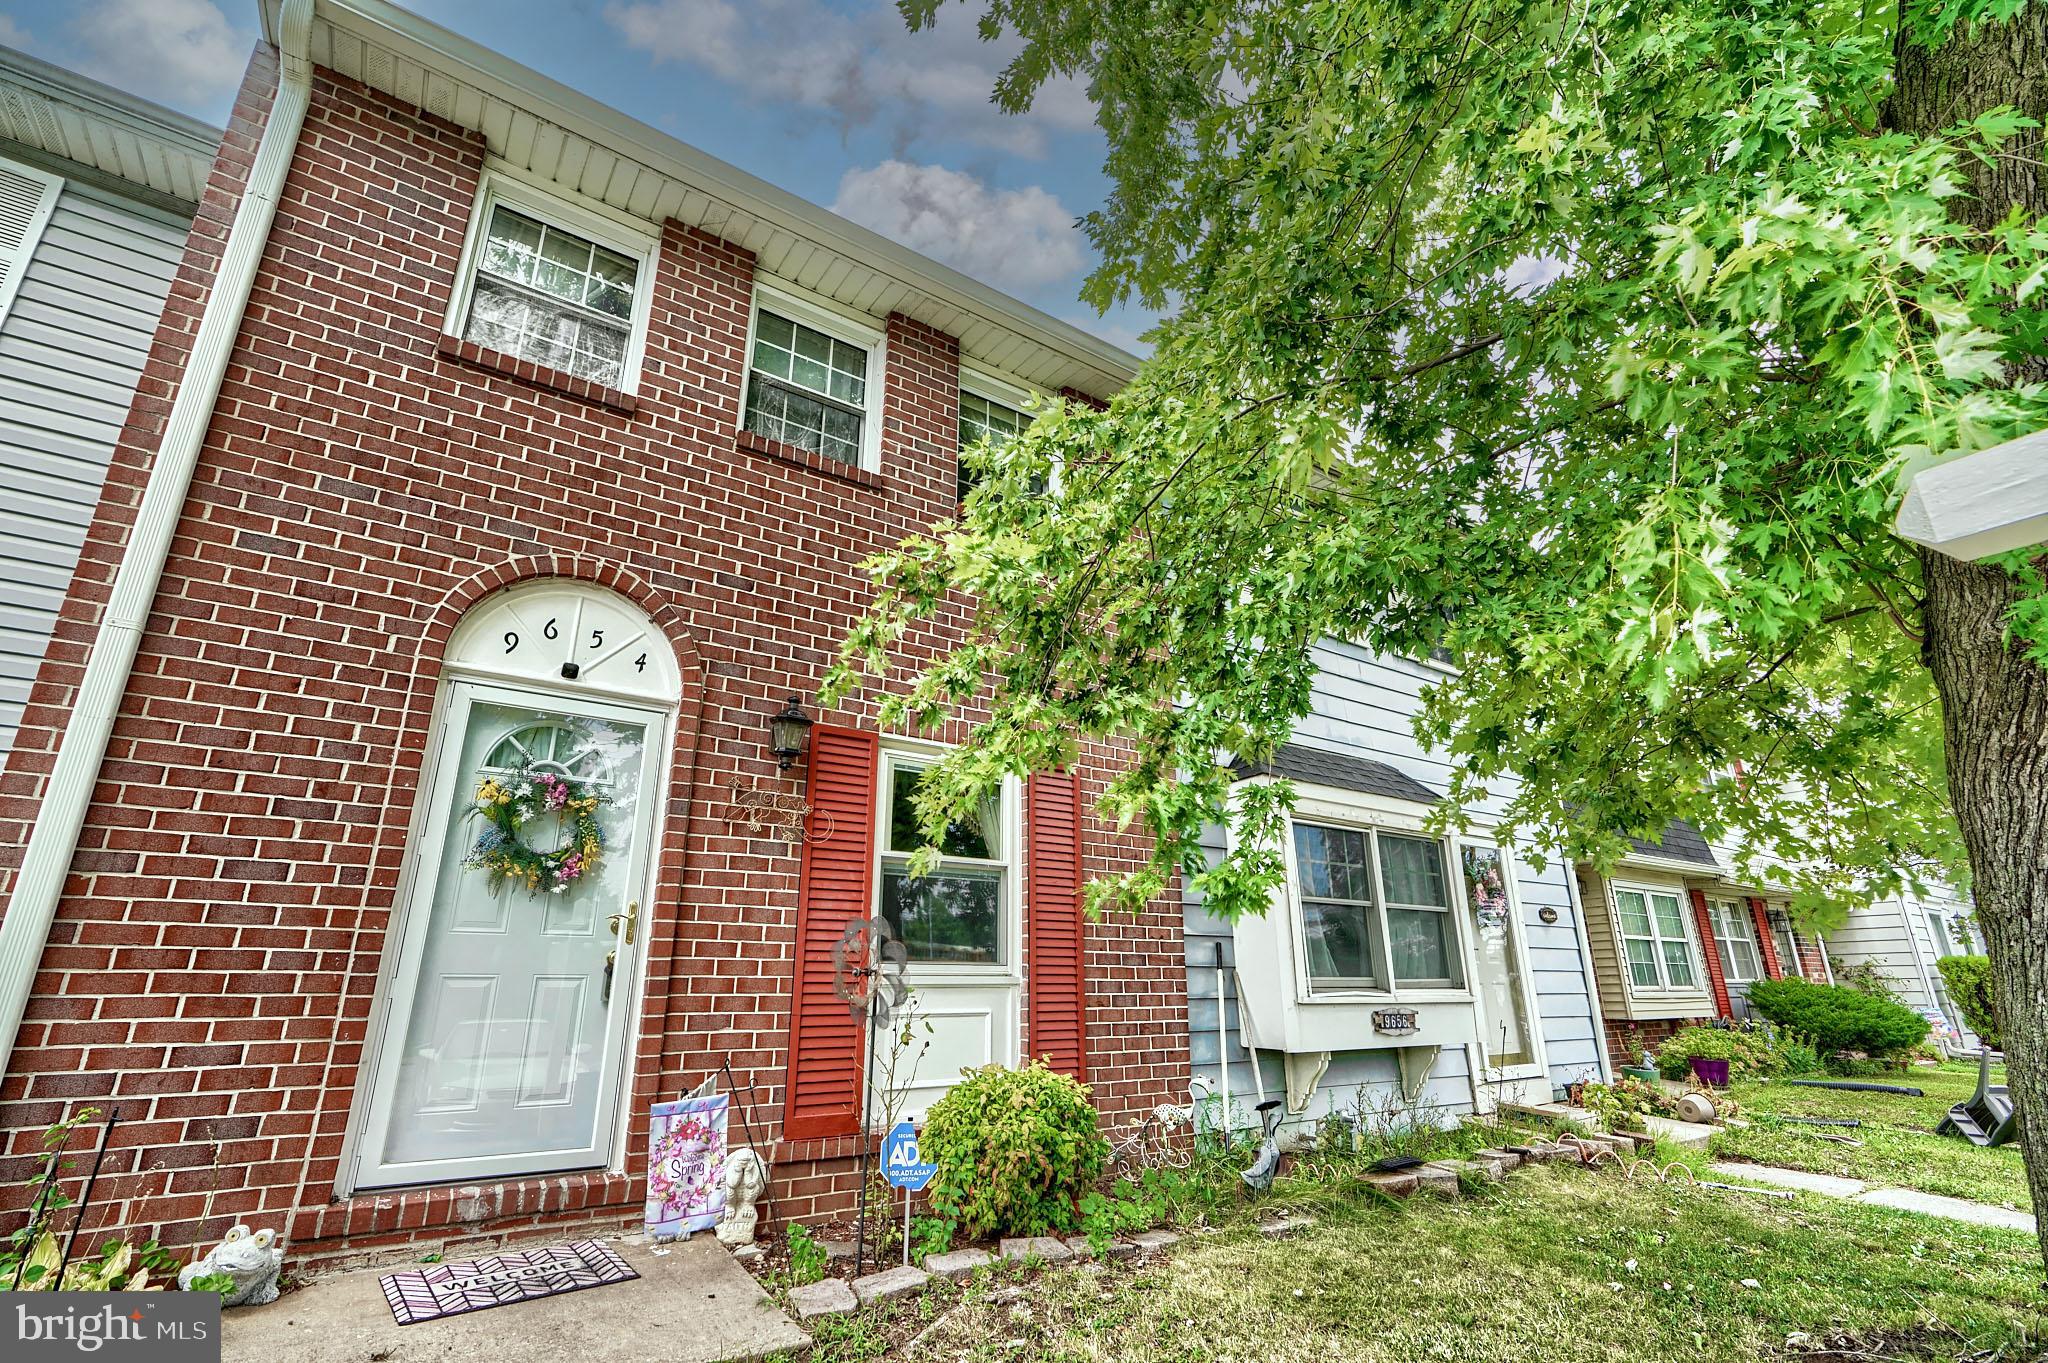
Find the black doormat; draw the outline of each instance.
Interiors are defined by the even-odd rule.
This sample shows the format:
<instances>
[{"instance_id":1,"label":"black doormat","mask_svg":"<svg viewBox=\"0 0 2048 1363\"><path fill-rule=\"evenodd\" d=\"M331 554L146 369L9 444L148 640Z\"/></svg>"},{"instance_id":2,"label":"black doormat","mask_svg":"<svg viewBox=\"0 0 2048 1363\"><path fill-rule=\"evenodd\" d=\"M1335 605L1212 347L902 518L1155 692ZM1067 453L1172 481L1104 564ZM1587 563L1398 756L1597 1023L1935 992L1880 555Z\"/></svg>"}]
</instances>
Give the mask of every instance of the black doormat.
<instances>
[{"instance_id":1,"label":"black doormat","mask_svg":"<svg viewBox=\"0 0 2048 1363\"><path fill-rule=\"evenodd\" d=\"M397 1324L407 1325L635 1279L639 1276L618 1254L598 1242L588 1240L381 1275L380 1283Z\"/></svg>"}]
</instances>

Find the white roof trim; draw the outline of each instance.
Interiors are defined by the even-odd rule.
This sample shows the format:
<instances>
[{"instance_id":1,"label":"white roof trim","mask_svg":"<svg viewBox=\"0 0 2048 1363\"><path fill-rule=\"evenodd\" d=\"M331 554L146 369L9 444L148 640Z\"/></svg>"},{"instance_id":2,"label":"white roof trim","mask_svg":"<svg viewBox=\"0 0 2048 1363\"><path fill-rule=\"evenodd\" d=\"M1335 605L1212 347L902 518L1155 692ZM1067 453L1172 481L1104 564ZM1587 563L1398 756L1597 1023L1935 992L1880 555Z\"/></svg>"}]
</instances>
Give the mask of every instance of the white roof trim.
<instances>
[{"instance_id":1,"label":"white roof trim","mask_svg":"<svg viewBox=\"0 0 2048 1363\"><path fill-rule=\"evenodd\" d=\"M582 192L656 222L672 217L755 252L765 272L790 273L780 257L801 246L808 277L795 281L874 316L876 308L905 313L960 338L964 356L1054 389L1066 385L1102 398L1129 380L1139 360L1122 349L777 187L385 0L316 0L312 41L313 61L486 136L491 154L516 162L547 158ZM280 0L258 0L265 34L273 39Z\"/></svg>"},{"instance_id":2,"label":"white roof trim","mask_svg":"<svg viewBox=\"0 0 2048 1363\"><path fill-rule=\"evenodd\" d=\"M202 194L222 133L218 128L10 48L0 47L0 137L188 206L195 205Z\"/></svg>"}]
</instances>

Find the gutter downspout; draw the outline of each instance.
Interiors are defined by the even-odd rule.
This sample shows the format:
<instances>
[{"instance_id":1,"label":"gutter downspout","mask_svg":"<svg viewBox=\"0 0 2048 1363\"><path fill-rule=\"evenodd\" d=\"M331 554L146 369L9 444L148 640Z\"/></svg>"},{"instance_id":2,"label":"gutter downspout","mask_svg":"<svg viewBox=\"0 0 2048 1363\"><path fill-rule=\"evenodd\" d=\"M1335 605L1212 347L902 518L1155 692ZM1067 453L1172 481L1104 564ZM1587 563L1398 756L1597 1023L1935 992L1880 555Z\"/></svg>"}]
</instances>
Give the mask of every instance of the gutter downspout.
<instances>
[{"instance_id":1,"label":"gutter downspout","mask_svg":"<svg viewBox=\"0 0 2048 1363\"><path fill-rule=\"evenodd\" d=\"M314 0L283 0L277 22L280 63L277 89L165 429L74 702L0 929L0 1077L4 1077L164 568L310 102L312 65L308 54Z\"/></svg>"}]
</instances>

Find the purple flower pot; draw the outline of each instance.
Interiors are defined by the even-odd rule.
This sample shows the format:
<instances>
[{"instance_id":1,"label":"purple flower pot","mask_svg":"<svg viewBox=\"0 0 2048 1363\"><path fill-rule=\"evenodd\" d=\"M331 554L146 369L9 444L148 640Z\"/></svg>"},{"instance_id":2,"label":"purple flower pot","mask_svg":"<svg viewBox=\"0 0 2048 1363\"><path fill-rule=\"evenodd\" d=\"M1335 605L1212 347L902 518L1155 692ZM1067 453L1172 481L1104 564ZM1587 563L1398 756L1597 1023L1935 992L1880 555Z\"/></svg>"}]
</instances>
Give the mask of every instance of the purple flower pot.
<instances>
[{"instance_id":1,"label":"purple flower pot","mask_svg":"<svg viewBox=\"0 0 2048 1363\"><path fill-rule=\"evenodd\" d=\"M1706 1086L1714 1088L1723 1088L1729 1084L1730 1061L1723 1059L1708 1059L1694 1056L1690 1061L1691 1070L1696 1079Z\"/></svg>"}]
</instances>

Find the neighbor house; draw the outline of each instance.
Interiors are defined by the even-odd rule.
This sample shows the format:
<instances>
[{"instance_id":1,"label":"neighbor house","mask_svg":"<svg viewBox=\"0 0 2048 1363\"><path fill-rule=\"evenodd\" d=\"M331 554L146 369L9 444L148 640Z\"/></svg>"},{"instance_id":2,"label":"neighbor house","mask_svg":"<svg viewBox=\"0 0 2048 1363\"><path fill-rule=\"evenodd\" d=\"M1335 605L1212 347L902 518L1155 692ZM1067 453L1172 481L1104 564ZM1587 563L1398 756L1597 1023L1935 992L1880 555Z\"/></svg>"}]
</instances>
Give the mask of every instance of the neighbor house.
<instances>
[{"instance_id":1,"label":"neighbor house","mask_svg":"<svg viewBox=\"0 0 2048 1363\"><path fill-rule=\"evenodd\" d=\"M1340 640L1321 643L1310 713L1270 760L1238 766L1241 782L1289 781L1296 793L1284 850L1287 879L1264 914L1229 923L1208 912L1198 892L1183 893L1192 1069L1209 1089L1208 1114L1231 1111L1234 1126L1254 1125L1258 1101L1283 1101L1289 1126L1307 1131L1331 1116L1368 1123L1455 1120L1508 1103L1547 1102L1569 1083L1606 1075L1586 927L1567 863L1552 855L1540 864L1494 833L1500 795L1469 812L1469 827L1454 836L1432 831L1427 818L1449 788L1450 760L1419 745L1412 728L1424 688L1444 675L1436 663L1381 655ZM1214 826L1207 837L1212 860L1227 851L1227 830Z\"/></svg>"},{"instance_id":2,"label":"neighbor house","mask_svg":"<svg viewBox=\"0 0 2048 1363\"><path fill-rule=\"evenodd\" d=\"M0 47L0 503L9 527L0 544L0 765L4 765L40 662L59 630L59 613L124 422L144 377L145 362L220 139L220 130L17 52ZM160 412L168 384L158 373L144 390L151 411ZM58 647L76 651L83 639L72 630Z\"/></svg>"},{"instance_id":3,"label":"neighbor house","mask_svg":"<svg viewBox=\"0 0 2048 1363\"><path fill-rule=\"evenodd\" d=\"M649 1106L714 1081L773 1163L776 1217L827 1217L851 1207L862 1103L862 1030L839 995L833 950L848 925L880 913L900 931L932 1037L919 1104L965 1066L1041 1055L1089 1081L1111 1121L1186 1092L1186 981L1179 905L1084 923L1078 884L1142 860L1147 848L1092 813L1117 753L1090 747L1073 769L1017 782L950 838L934 875L908 880L901 810L937 744L880 731L873 694L822 715L807 701L872 590L862 561L957 509L960 441L1019 421L1037 394L1106 399L1133 371L1133 357L382 0L265 0L260 44L206 179L167 185L201 202L74 574L45 582L64 623L38 670L0 791L0 842L22 849L0 885L0 1124L13 1157L84 1102L121 1107L93 1214L188 1246L238 1221L282 1229L302 1262L636 1223L645 1197ZM83 272L123 277L126 240L79 226ZM520 812L558 787L576 816ZM910 641L928 650L957 635L957 615ZM98 436L124 402L108 383Z\"/></svg>"},{"instance_id":4,"label":"neighbor house","mask_svg":"<svg viewBox=\"0 0 2048 1363\"><path fill-rule=\"evenodd\" d=\"M1828 934L1829 954L1842 971L1864 970L1907 1005L1928 1018L1938 1037L1973 1049L1978 1043L1949 992L1937 964L1943 957L1979 953L1984 949L1976 934L1971 903L1938 882L1922 892L1908 890L1879 899L1850 913L1842 927Z\"/></svg>"},{"instance_id":5,"label":"neighbor house","mask_svg":"<svg viewBox=\"0 0 2048 1363\"><path fill-rule=\"evenodd\" d=\"M1827 949L1818 936L1795 926L1788 912L1789 890L1760 869L1743 878L1729 849L1712 847L1689 822L1673 819L1659 839L1632 839L1627 853L1605 874L1584 862L1574 869L1580 896L1586 907L1606 1043L1616 1065L1635 1063L1673 1033L1691 1024L1748 1017L1747 990L1754 981L1791 975L1829 980Z\"/></svg>"}]
</instances>

